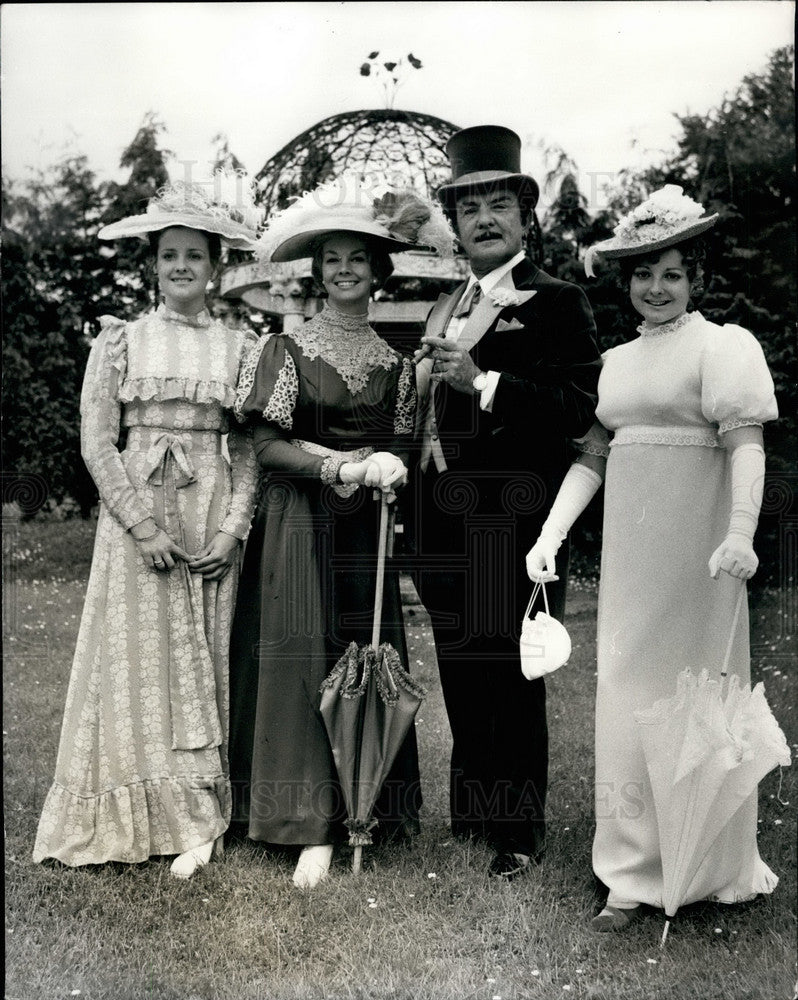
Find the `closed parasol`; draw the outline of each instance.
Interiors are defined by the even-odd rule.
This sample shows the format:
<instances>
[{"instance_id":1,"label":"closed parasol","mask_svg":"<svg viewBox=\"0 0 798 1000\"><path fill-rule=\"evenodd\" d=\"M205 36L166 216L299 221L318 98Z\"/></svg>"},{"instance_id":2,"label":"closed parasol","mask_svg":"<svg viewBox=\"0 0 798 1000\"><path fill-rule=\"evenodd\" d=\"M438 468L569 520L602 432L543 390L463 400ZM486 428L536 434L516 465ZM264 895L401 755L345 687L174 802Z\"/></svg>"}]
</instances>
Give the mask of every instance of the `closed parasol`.
<instances>
[{"instance_id":1,"label":"closed parasol","mask_svg":"<svg viewBox=\"0 0 798 1000\"><path fill-rule=\"evenodd\" d=\"M667 918L661 942L664 946L671 918L683 904L710 897L721 887L735 882L739 861L734 851L712 850L728 823L757 787L762 778L776 766L790 764L788 744L767 703L761 681L752 689L735 676L725 683L729 655L745 590L741 588L723 668L719 677L713 679L705 669L697 677L687 668L678 675L676 693L635 714L656 809L663 874L663 906Z\"/></svg>"},{"instance_id":2,"label":"closed parasol","mask_svg":"<svg viewBox=\"0 0 798 1000\"><path fill-rule=\"evenodd\" d=\"M328 735L346 807L350 846L354 847L353 872L360 872L363 847L372 843L371 831L378 822L371 817L376 800L425 695L424 689L414 681L402 665L397 651L391 644L379 642L382 611L386 553L394 519L393 496L382 493L374 617L371 645L360 647L353 641L321 686L321 712Z\"/></svg>"}]
</instances>

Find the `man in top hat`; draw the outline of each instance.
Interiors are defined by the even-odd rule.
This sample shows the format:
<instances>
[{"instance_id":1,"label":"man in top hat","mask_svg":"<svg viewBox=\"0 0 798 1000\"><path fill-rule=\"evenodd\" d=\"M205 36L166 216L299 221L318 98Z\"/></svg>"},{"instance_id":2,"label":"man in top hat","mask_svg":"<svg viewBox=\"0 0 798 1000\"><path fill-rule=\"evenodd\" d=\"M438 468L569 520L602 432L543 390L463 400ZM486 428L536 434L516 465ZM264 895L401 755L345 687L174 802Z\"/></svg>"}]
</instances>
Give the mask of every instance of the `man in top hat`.
<instances>
[{"instance_id":1,"label":"man in top hat","mask_svg":"<svg viewBox=\"0 0 798 1000\"><path fill-rule=\"evenodd\" d=\"M569 440L585 434L593 422L600 362L591 310L582 289L543 273L525 253L524 245L538 197L536 180L520 171L520 138L506 127L480 126L455 133L447 145L454 179L437 192L471 264L469 279L449 295L442 295L429 315L418 364L422 445L415 514L419 591L432 619L442 686L452 731L451 792L452 829L456 835L483 837L494 851L490 874L510 878L544 852L548 746L544 680L526 681L520 667L519 636L530 591L524 560L569 465ZM548 591L551 614L563 618L566 572Z\"/></svg>"}]
</instances>

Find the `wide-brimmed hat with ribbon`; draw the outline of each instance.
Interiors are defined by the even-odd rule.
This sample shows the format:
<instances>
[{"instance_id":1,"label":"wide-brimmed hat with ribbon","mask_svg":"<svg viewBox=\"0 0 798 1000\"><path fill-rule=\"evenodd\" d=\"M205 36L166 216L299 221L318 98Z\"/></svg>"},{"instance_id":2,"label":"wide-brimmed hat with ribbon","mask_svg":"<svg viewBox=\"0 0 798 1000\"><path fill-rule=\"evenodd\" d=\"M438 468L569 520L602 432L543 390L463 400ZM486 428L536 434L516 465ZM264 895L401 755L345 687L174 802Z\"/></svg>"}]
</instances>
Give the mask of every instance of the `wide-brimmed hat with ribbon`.
<instances>
[{"instance_id":1,"label":"wide-brimmed hat with ribbon","mask_svg":"<svg viewBox=\"0 0 798 1000\"><path fill-rule=\"evenodd\" d=\"M537 183L530 175L520 172L521 140L517 133L506 127L493 125L483 125L464 129L454 134L448 141L446 149L452 168L453 180L439 189L437 195L442 204L452 210L458 198L470 191L485 191L497 187L506 187L519 193L526 193L534 206L539 199L539 188Z\"/></svg>"},{"instance_id":2,"label":"wide-brimmed hat with ribbon","mask_svg":"<svg viewBox=\"0 0 798 1000\"><path fill-rule=\"evenodd\" d=\"M252 189L248 178L241 172L231 174L218 170L206 183L179 181L171 182L159 190L155 197L150 200L145 213L125 218L102 228L98 233L99 239L108 240L135 237L146 239L149 234L173 227L184 227L218 235L224 245L234 249L253 250L256 244L256 232L263 213L254 203Z\"/></svg>"},{"instance_id":3,"label":"wide-brimmed hat with ribbon","mask_svg":"<svg viewBox=\"0 0 798 1000\"><path fill-rule=\"evenodd\" d=\"M321 241L335 233L345 232L361 236L390 253L412 250L433 250L442 256L453 256L453 233L441 209L412 189L396 189L383 185L369 186L358 177L345 175L301 196L271 220L258 242L256 255L266 263L289 261L313 256Z\"/></svg>"},{"instance_id":4,"label":"wide-brimmed hat with ribbon","mask_svg":"<svg viewBox=\"0 0 798 1000\"><path fill-rule=\"evenodd\" d=\"M653 193L643 202L619 221L611 238L595 245L587 251L584 263L587 276L594 277L593 264L596 255L611 259L654 253L674 246L700 234L715 225L718 218L717 213L706 217L704 207L684 194L681 186L668 184Z\"/></svg>"}]
</instances>

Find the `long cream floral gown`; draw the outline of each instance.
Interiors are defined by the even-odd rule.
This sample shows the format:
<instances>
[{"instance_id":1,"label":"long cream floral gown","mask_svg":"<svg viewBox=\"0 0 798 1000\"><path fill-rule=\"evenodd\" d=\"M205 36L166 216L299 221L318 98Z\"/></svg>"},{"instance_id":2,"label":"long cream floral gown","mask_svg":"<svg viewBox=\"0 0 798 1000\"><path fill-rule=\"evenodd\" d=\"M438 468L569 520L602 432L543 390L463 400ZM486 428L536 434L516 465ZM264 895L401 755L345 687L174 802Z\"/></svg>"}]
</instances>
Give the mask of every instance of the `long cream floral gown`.
<instances>
[{"instance_id":1,"label":"long cream floral gown","mask_svg":"<svg viewBox=\"0 0 798 1000\"><path fill-rule=\"evenodd\" d=\"M253 513L256 479L251 440L227 419L241 363L254 337L228 329L205 312L190 320L163 307L131 324L107 317L90 353L81 402L83 456L100 492L101 504L92 565L68 691L54 782L44 804L34 850L34 862L50 857L72 866L111 861L140 862L152 855L178 854L218 837L228 827L231 799L226 754L228 715L228 646L239 564L221 581L206 582L180 562L170 573L146 566L128 529L151 515L190 555L197 552L220 530L244 540ZM124 451L116 447L121 427L128 434ZM222 435L227 433L228 462L222 453Z\"/></svg>"}]
</instances>

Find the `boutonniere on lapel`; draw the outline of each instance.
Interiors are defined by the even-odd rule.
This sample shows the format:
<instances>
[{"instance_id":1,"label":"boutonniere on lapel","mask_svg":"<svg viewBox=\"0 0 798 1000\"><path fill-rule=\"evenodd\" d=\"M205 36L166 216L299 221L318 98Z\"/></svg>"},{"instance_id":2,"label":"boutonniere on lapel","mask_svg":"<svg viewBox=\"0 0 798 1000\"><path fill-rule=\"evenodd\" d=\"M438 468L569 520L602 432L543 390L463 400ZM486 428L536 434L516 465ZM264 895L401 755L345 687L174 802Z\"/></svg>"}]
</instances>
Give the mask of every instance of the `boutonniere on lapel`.
<instances>
[{"instance_id":1,"label":"boutonniere on lapel","mask_svg":"<svg viewBox=\"0 0 798 1000\"><path fill-rule=\"evenodd\" d=\"M493 304L499 308L506 308L520 305L522 302L521 298L515 290L502 287L497 287L490 292L489 296Z\"/></svg>"}]
</instances>

